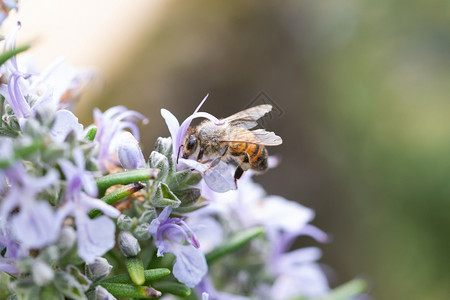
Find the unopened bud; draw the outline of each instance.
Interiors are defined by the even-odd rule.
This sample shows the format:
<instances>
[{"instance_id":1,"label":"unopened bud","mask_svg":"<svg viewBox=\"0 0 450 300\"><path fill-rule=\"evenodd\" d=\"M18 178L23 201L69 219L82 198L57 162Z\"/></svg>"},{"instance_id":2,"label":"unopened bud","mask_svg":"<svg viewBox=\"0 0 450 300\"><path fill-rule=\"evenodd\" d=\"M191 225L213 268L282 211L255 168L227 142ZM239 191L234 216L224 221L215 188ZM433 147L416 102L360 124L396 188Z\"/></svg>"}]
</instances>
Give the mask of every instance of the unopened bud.
<instances>
[{"instance_id":1,"label":"unopened bud","mask_svg":"<svg viewBox=\"0 0 450 300\"><path fill-rule=\"evenodd\" d=\"M130 232L126 231L122 231L119 235L118 239L119 241L119 245L122 252L125 257L132 257L137 256L141 249L138 241Z\"/></svg>"},{"instance_id":2,"label":"unopened bud","mask_svg":"<svg viewBox=\"0 0 450 300\"><path fill-rule=\"evenodd\" d=\"M90 294L88 299L91 300L118 300L104 288L101 286L97 286L94 291Z\"/></svg>"},{"instance_id":3,"label":"unopened bud","mask_svg":"<svg viewBox=\"0 0 450 300\"><path fill-rule=\"evenodd\" d=\"M140 147L138 142L134 136L129 132L125 131L119 136L120 143L118 147L118 155L120 162L124 169L130 170L139 169L145 168L145 161Z\"/></svg>"},{"instance_id":4,"label":"unopened bud","mask_svg":"<svg viewBox=\"0 0 450 300\"><path fill-rule=\"evenodd\" d=\"M149 223L143 223L136 227L134 231L134 236L135 234L136 238L142 241L143 240L148 240L151 236L149 229L150 225Z\"/></svg>"},{"instance_id":5,"label":"unopened bud","mask_svg":"<svg viewBox=\"0 0 450 300\"><path fill-rule=\"evenodd\" d=\"M165 138L159 137L156 142L155 145L155 151L156 151L164 155L169 158L171 158L172 154L172 139L170 138Z\"/></svg>"},{"instance_id":6,"label":"unopened bud","mask_svg":"<svg viewBox=\"0 0 450 300\"><path fill-rule=\"evenodd\" d=\"M170 167L168 158L164 155L156 151L152 151L149 158L149 164L151 168L156 168L160 170L159 175L158 173L157 179L161 181L164 180L169 172Z\"/></svg>"},{"instance_id":7,"label":"unopened bud","mask_svg":"<svg viewBox=\"0 0 450 300\"><path fill-rule=\"evenodd\" d=\"M124 231L130 231L133 225L133 219L130 217L124 214L122 214L118 217L117 221L117 225L119 228L120 229Z\"/></svg>"},{"instance_id":8,"label":"unopened bud","mask_svg":"<svg viewBox=\"0 0 450 300\"><path fill-rule=\"evenodd\" d=\"M46 263L40 260L37 260L33 263L32 268L32 274L33 280L37 286L44 286L48 284L53 281L54 277L54 272L52 268Z\"/></svg>"},{"instance_id":9,"label":"unopened bud","mask_svg":"<svg viewBox=\"0 0 450 300\"><path fill-rule=\"evenodd\" d=\"M64 226L61 231L59 238L58 244L61 248L65 250L70 249L74 246L76 239L76 233L74 229L70 226Z\"/></svg>"},{"instance_id":10,"label":"unopened bud","mask_svg":"<svg viewBox=\"0 0 450 300\"><path fill-rule=\"evenodd\" d=\"M87 264L86 263L85 269L85 273L88 278L93 281L97 281L102 279L109 275L112 268L112 267L106 259L102 257L96 257L93 263Z\"/></svg>"}]
</instances>

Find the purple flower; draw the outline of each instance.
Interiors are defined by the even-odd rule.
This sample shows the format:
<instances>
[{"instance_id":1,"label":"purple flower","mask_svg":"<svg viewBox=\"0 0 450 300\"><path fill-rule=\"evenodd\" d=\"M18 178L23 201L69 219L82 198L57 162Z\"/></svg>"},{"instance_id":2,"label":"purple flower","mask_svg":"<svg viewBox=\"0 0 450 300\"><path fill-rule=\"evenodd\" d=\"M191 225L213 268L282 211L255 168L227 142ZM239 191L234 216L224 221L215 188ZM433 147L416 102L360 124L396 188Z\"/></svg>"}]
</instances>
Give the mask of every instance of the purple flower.
<instances>
[{"instance_id":1,"label":"purple flower","mask_svg":"<svg viewBox=\"0 0 450 300\"><path fill-rule=\"evenodd\" d=\"M182 149L186 133L193 119L198 118L206 118L213 122L218 126L224 125L221 121L209 113L203 112L199 112L199 110L208 97L208 94L198 106L192 115L188 116L180 126L176 117L166 109L161 109L161 114L165 120L172 138L172 156L174 161L194 169L204 174L204 179L209 188L220 193L236 189L234 181L233 172L231 168L227 163L220 161L218 165L211 169L209 165L189 159L182 158L180 152Z\"/></svg>"},{"instance_id":2,"label":"purple flower","mask_svg":"<svg viewBox=\"0 0 450 300\"><path fill-rule=\"evenodd\" d=\"M141 114L135 111L128 110L123 106L117 106L109 109L102 113L97 109L94 110L94 122L97 127L97 133L95 139L99 146L99 151L98 158L101 171L107 171L109 166L116 166L118 163L117 152L117 148L120 143L120 135L127 129L129 129L138 142L139 140L139 130L135 122L141 119L145 124L148 120Z\"/></svg>"},{"instance_id":3,"label":"purple flower","mask_svg":"<svg viewBox=\"0 0 450 300\"><path fill-rule=\"evenodd\" d=\"M58 176L55 170L51 170L43 177L37 178L29 176L21 164L16 164L4 172L10 185L8 193L1 203L0 208L0 228L5 228L7 222L11 222L11 232L16 240L23 246L27 248L41 248L57 239L59 232L59 226L55 226L56 216L52 208L47 202L37 200L37 195L42 191L58 182ZM11 214L17 208L19 212L11 216Z\"/></svg>"},{"instance_id":4,"label":"purple flower","mask_svg":"<svg viewBox=\"0 0 450 300\"><path fill-rule=\"evenodd\" d=\"M73 156L75 161L75 165L67 160L61 160L59 163L67 181L66 201L58 212L59 224L69 215L73 216L75 220L77 230L78 250L79 256L88 263L92 263L97 256L101 256L114 246L115 230L115 223L107 217L117 217L121 214L118 210L102 201L93 197L97 194L97 190L94 179L90 173L84 169L85 164L83 155L79 149L74 149ZM108 216L102 216L94 219L89 219L88 212L93 209L98 209Z\"/></svg>"},{"instance_id":5,"label":"purple flower","mask_svg":"<svg viewBox=\"0 0 450 300\"><path fill-rule=\"evenodd\" d=\"M161 213L158 218L153 220L148 230L153 237L158 250L157 254L159 258L166 252L174 254L176 259L173 269L173 273L176 278L187 286L192 288L198 284L207 272L207 266L205 258L199 248L199 244L193 232L184 221L182 218L170 218L172 208L168 205Z\"/></svg>"},{"instance_id":6,"label":"purple flower","mask_svg":"<svg viewBox=\"0 0 450 300\"><path fill-rule=\"evenodd\" d=\"M48 68L43 71L41 75L20 71L16 56L14 56L3 65L4 71L2 72L9 83L0 85L0 94L4 96L18 120L20 127L23 128L25 120L29 117L34 115L37 110L42 108L53 112L63 107L66 107L71 93L81 86L82 81L86 81L86 78L92 76L87 72L82 72L70 66L60 59ZM16 40L17 34L20 28L19 22L5 40L4 51L8 50L10 51L16 49Z\"/></svg>"},{"instance_id":7,"label":"purple flower","mask_svg":"<svg viewBox=\"0 0 450 300\"><path fill-rule=\"evenodd\" d=\"M316 262L321 257L321 250L315 247L310 247L295 250L285 253L275 258L271 261L273 275L275 276L275 280L271 288L271 295L273 299L292 299L300 295L308 297L318 297L324 295L329 289L327 278L320 267Z\"/></svg>"}]
</instances>

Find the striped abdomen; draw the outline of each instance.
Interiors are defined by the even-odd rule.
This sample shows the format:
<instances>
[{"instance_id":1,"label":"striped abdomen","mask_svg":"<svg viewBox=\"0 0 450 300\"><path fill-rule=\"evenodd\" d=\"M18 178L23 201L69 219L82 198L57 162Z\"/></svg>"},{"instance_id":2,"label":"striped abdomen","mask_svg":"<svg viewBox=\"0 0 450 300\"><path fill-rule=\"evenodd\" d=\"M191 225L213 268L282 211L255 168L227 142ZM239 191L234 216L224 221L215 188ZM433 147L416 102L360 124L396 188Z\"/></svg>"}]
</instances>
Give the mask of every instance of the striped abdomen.
<instances>
[{"instance_id":1,"label":"striped abdomen","mask_svg":"<svg viewBox=\"0 0 450 300\"><path fill-rule=\"evenodd\" d=\"M240 157L242 161L242 165L241 167L245 170L249 168L259 171L263 171L267 169L268 164L267 161L268 157L268 153L266 149L263 145L251 143L247 143L241 142L243 143L230 143L229 148L229 152L232 156L236 157ZM250 167L246 167L247 164Z\"/></svg>"}]
</instances>

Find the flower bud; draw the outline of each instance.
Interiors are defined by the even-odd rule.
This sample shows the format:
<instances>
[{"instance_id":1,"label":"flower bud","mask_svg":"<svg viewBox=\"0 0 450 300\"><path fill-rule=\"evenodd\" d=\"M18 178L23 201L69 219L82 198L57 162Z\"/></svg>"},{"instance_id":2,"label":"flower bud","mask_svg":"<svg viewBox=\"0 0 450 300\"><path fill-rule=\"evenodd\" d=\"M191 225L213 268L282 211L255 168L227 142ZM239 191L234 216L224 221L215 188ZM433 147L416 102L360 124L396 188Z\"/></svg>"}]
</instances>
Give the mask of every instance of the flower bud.
<instances>
[{"instance_id":1,"label":"flower bud","mask_svg":"<svg viewBox=\"0 0 450 300\"><path fill-rule=\"evenodd\" d=\"M149 229L150 225L149 223L143 223L136 227L134 231L134 235L135 235L137 239L142 240L148 240L151 236Z\"/></svg>"},{"instance_id":2,"label":"flower bud","mask_svg":"<svg viewBox=\"0 0 450 300\"><path fill-rule=\"evenodd\" d=\"M167 157L160 153L155 151L152 151L149 158L149 164L151 168L156 168L160 170L160 171L156 179L160 181L164 180L169 172L170 164L169 166L169 161Z\"/></svg>"},{"instance_id":3,"label":"flower bud","mask_svg":"<svg viewBox=\"0 0 450 300\"><path fill-rule=\"evenodd\" d=\"M88 299L91 300L118 300L104 288L101 286L97 286L94 291L90 294Z\"/></svg>"},{"instance_id":4,"label":"flower bud","mask_svg":"<svg viewBox=\"0 0 450 300\"><path fill-rule=\"evenodd\" d=\"M52 268L46 263L41 260L37 260L33 263L32 268L32 278L36 285L40 286L44 286L48 284L53 281L54 277L54 272Z\"/></svg>"},{"instance_id":5,"label":"flower bud","mask_svg":"<svg viewBox=\"0 0 450 300\"><path fill-rule=\"evenodd\" d=\"M76 233L74 229L70 226L64 226L61 230L58 242L58 244L61 248L65 250L70 249L74 246L76 239Z\"/></svg>"},{"instance_id":6,"label":"flower bud","mask_svg":"<svg viewBox=\"0 0 450 300\"><path fill-rule=\"evenodd\" d=\"M85 273L88 278L93 281L97 281L102 279L109 275L112 268L112 264L111 266L106 259L102 257L96 257L93 263L87 264L86 263L85 269Z\"/></svg>"},{"instance_id":7,"label":"flower bud","mask_svg":"<svg viewBox=\"0 0 450 300\"><path fill-rule=\"evenodd\" d=\"M126 231L121 231L118 238L120 248L122 252L125 257L132 257L137 256L141 249L138 241L130 232Z\"/></svg>"},{"instance_id":8,"label":"flower bud","mask_svg":"<svg viewBox=\"0 0 450 300\"><path fill-rule=\"evenodd\" d=\"M130 217L124 214L122 214L118 217L117 221L117 225L119 228L120 229L124 231L130 231L133 225L133 219Z\"/></svg>"},{"instance_id":9,"label":"flower bud","mask_svg":"<svg viewBox=\"0 0 450 300\"><path fill-rule=\"evenodd\" d=\"M120 143L118 147L118 156L121 164L123 168L128 170L139 169L145 168L145 161L140 147L138 142L134 136L129 132L125 131L120 135L119 139Z\"/></svg>"},{"instance_id":10,"label":"flower bud","mask_svg":"<svg viewBox=\"0 0 450 300\"><path fill-rule=\"evenodd\" d=\"M151 223L157 216L157 214L154 208L152 207L147 207L143 212L139 218L138 221L139 224L147 223Z\"/></svg>"},{"instance_id":11,"label":"flower bud","mask_svg":"<svg viewBox=\"0 0 450 300\"><path fill-rule=\"evenodd\" d=\"M172 154L172 139L170 138L165 138L159 137L156 142L155 145L155 151L156 151L162 154L168 158L171 158Z\"/></svg>"}]
</instances>

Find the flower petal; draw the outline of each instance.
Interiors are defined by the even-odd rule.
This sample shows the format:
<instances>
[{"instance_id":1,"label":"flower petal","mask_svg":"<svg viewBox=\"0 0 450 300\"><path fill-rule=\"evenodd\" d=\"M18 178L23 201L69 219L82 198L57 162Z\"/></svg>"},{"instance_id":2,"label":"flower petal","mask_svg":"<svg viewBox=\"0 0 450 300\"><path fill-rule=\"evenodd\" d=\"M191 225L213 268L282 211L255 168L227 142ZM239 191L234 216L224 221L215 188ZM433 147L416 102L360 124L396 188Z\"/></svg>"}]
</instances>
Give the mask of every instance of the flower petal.
<instances>
[{"instance_id":1,"label":"flower petal","mask_svg":"<svg viewBox=\"0 0 450 300\"><path fill-rule=\"evenodd\" d=\"M207 264L204 256L202 252L191 245L182 245L178 244L175 246L171 246L168 251L173 253L176 257L175 263L173 267L173 273L176 279L191 288L195 287L201 280L207 272Z\"/></svg>"},{"instance_id":2,"label":"flower petal","mask_svg":"<svg viewBox=\"0 0 450 300\"><path fill-rule=\"evenodd\" d=\"M115 242L115 226L114 222L104 215L94 219L91 219L82 212L77 214L76 218L78 249L78 254L86 263L93 263L96 257L104 254L114 246Z\"/></svg>"},{"instance_id":3,"label":"flower petal","mask_svg":"<svg viewBox=\"0 0 450 300\"><path fill-rule=\"evenodd\" d=\"M55 214L50 205L46 202L40 201L41 202L36 202L31 206L29 202L27 207L23 207L19 213L13 216L11 228L13 229L13 232L17 238L25 247L38 249L56 240L59 233L59 224L57 224Z\"/></svg>"}]
</instances>

